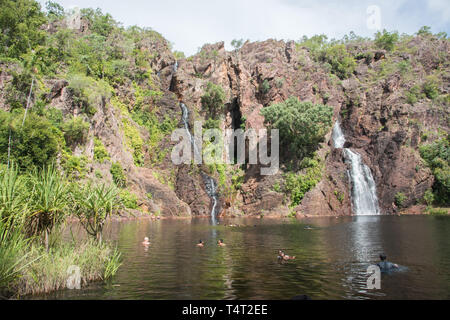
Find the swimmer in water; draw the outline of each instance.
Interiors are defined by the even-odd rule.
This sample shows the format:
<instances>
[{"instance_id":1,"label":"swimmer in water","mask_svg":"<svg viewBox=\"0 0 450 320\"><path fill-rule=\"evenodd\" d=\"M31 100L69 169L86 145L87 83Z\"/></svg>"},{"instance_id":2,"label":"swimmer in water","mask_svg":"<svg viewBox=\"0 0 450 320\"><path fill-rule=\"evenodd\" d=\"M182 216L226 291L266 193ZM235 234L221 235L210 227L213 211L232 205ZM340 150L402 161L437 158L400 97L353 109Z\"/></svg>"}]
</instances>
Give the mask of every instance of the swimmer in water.
<instances>
[{"instance_id":1,"label":"swimmer in water","mask_svg":"<svg viewBox=\"0 0 450 320\"><path fill-rule=\"evenodd\" d=\"M141 243L145 246L149 246L150 244L149 238L148 237L144 237L144 241Z\"/></svg>"},{"instance_id":2,"label":"swimmer in water","mask_svg":"<svg viewBox=\"0 0 450 320\"><path fill-rule=\"evenodd\" d=\"M398 265L390 262L386 261L386 255L384 254L380 254L380 260L381 260L377 265L383 273L391 270L393 269L397 269L399 268Z\"/></svg>"},{"instance_id":3,"label":"swimmer in water","mask_svg":"<svg viewBox=\"0 0 450 320\"><path fill-rule=\"evenodd\" d=\"M199 247L204 247L204 244L202 240L200 239L196 246Z\"/></svg>"},{"instance_id":4,"label":"swimmer in water","mask_svg":"<svg viewBox=\"0 0 450 320\"><path fill-rule=\"evenodd\" d=\"M297 257L293 256L290 256L285 254L283 251L279 250L279 254L278 258L283 260L285 261L289 260L293 260Z\"/></svg>"},{"instance_id":5,"label":"swimmer in water","mask_svg":"<svg viewBox=\"0 0 450 320\"><path fill-rule=\"evenodd\" d=\"M226 245L223 241L223 239L219 239L221 240L218 240L217 245L221 247L227 246Z\"/></svg>"}]
</instances>

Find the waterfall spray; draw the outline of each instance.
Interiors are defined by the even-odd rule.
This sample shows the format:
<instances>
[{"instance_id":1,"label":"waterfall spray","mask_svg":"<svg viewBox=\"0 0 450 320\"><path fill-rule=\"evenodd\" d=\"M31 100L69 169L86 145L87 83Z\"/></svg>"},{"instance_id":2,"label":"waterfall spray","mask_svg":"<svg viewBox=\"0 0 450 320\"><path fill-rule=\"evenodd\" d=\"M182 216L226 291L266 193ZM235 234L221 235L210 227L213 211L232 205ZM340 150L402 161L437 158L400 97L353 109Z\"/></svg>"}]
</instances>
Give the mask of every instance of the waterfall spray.
<instances>
[{"instance_id":1,"label":"waterfall spray","mask_svg":"<svg viewBox=\"0 0 450 320\"><path fill-rule=\"evenodd\" d=\"M350 182L352 202L355 215L379 215L380 213L376 189L376 185L369 167L363 163L362 157L357 152L353 151L348 148L344 148L344 155L345 161L350 167L348 174ZM336 121L335 125L334 125L332 134L333 144L335 148L342 148L344 147L345 141L345 137L341 129L339 121Z\"/></svg>"}]
</instances>

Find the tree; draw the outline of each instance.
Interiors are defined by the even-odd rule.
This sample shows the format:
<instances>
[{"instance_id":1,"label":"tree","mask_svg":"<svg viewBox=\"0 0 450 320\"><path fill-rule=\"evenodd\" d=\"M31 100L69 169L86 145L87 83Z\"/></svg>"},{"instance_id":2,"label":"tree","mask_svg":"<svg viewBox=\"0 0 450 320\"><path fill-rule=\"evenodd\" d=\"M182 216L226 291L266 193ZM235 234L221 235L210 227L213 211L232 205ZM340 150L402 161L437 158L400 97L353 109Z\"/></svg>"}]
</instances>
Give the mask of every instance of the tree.
<instances>
[{"instance_id":1,"label":"tree","mask_svg":"<svg viewBox=\"0 0 450 320\"><path fill-rule=\"evenodd\" d=\"M46 165L51 163L56 157L60 149L64 142L61 132L46 119L33 113L29 113L22 127L23 111L11 113L0 111L0 161L7 164L8 158L8 148L10 151L10 160L14 160L19 167L25 169L31 169L35 167L41 168Z\"/></svg>"},{"instance_id":2,"label":"tree","mask_svg":"<svg viewBox=\"0 0 450 320\"><path fill-rule=\"evenodd\" d=\"M235 49L236 50L240 49L242 47L244 40L242 39L236 40L238 39L233 39L231 42L231 44Z\"/></svg>"},{"instance_id":3,"label":"tree","mask_svg":"<svg viewBox=\"0 0 450 320\"><path fill-rule=\"evenodd\" d=\"M61 5L55 2L51 1L47 1L46 3L46 7L47 15L51 21L53 21L61 19L64 15L65 14L64 9Z\"/></svg>"},{"instance_id":4,"label":"tree","mask_svg":"<svg viewBox=\"0 0 450 320\"><path fill-rule=\"evenodd\" d=\"M322 50L321 54L319 56L321 61L328 63L331 67L331 72L337 75L340 79L345 79L351 76L355 69L356 63L353 57L349 53L346 48L343 44L336 45L330 46Z\"/></svg>"},{"instance_id":5,"label":"tree","mask_svg":"<svg viewBox=\"0 0 450 320\"><path fill-rule=\"evenodd\" d=\"M435 202L446 206L450 203L450 135L436 140L428 144L420 146L419 150L422 157L430 168L435 178L435 181L433 187Z\"/></svg>"},{"instance_id":6,"label":"tree","mask_svg":"<svg viewBox=\"0 0 450 320\"><path fill-rule=\"evenodd\" d=\"M432 29L428 26L424 26L422 27L421 27L417 33L418 36L425 36L432 35L431 30Z\"/></svg>"},{"instance_id":7,"label":"tree","mask_svg":"<svg viewBox=\"0 0 450 320\"><path fill-rule=\"evenodd\" d=\"M222 87L211 82L208 82L206 90L204 94L201 98L202 108L207 111L208 111L211 117L214 118L220 113L223 112L224 108L225 99L226 99L225 93Z\"/></svg>"},{"instance_id":8,"label":"tree","mask_svg":"<svg viewBox=\"0 0 450 320\"><path fill-rule=\"evenodd\" d=\"M33 0L0 0L0 51L0 55L4 55L13 58L17 58L22 54L32 49L37 45L44 43L46 38L46 32L40 28L46 21L45 13L41 12L41 8L38 2Z\"/></svg>"},{"instance_id":9,"label":"tree","mask_svg":"<svg viewBox=\"0 0 450 320\"><path fill-rule=\"evenodd\" d=\"M385 28L382 32L378 31L375 35L375 44L380 48L384 49L388 51L393 51L394 48L399 39L399 35L398 32L388 32Z\"/></svg>"},{"instance_id":10,"label":"tree","mask_svg":"<svg viewBox=\"0 0 450 320\"><path fill-rule=\"evenodd\" d=\"M88 234L94 237L97 241L102 242L102 233L105 221L111 215L115 213L119 210L121 203L119 196L119 190L113 185L107 185L103 184L97 185L93 185L90 183L84 186L76 187L73 193L74 201L74 212L79 218L81 223Z\"/></svg>"},{"instance_id":11,"label":"tree","mask_svg":"<svg viewBox=\"0 0 450 320\"><path fill-rule=\"evenodd\" d=\"M265 119L265 124L270 128L279 129L281 143L288 147L290 152L294 152L301 158L311 154L317 147L319 143L323 141L325 135L331 126L333 111L331 107L319 104L314 104L310 102L300 102L297 97L292 97L283 102L264 107L261 112Z\"/></svg>"},{"instance_id":12,"label":"tree","mask_svg":"<svg viewBox=\"0 0 450 320\"><path fill-rule=\"evenodd\" d=\"M62 124L62 128L64 135L65 140L68 146L73 146L78 143L82 143L86 141L87 135L89 128L89 123L85 122L81 117L73 117Z\"/></svg>"}]
</instances>

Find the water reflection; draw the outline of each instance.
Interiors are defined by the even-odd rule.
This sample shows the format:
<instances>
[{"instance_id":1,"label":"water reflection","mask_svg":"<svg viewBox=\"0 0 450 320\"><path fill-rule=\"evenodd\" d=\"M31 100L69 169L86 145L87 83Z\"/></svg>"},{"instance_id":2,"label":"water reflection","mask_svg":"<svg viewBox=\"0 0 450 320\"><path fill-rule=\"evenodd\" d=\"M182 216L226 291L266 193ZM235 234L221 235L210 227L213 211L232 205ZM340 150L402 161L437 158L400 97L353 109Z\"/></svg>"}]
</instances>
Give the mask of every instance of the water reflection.
<instances>
[{"instance_id":1,"label":"water reflection","mask_svg":"<svg viewBox=\"0 0 450 320\"><path fill-rule=\"evenodd\" d=\"M289 220L252 219L224 220L214 227L208 219L180 220L111 222L106 226L105 237L115 241L123 255L123 266L110 284L93 284L79 291L66 290L43 296L35 296L30 298L87 299L289 299L295 295L306 294L314 299L420 299L425 298L450 299L450 244L448 235L450 231L450 218L418 217L363 216L365 217L322 218L303 221ZM389 260L408 267L408 271L382 276L381 290L366 290L366 267L377 262L382 251L386 253ZM284 264L277 263L278 249L283 249L290 255L296 255L297 259ZM145 236L149 236L151 244L147 251L140 243ZM200 238L206 242L204 249L194 246ZM78 226L73 224L72 228L75 238L80 236ZM226 247L217 246L217 239L225 239ZM240 227L226 227L231 223Z\"/></svg>"}]
</instances>

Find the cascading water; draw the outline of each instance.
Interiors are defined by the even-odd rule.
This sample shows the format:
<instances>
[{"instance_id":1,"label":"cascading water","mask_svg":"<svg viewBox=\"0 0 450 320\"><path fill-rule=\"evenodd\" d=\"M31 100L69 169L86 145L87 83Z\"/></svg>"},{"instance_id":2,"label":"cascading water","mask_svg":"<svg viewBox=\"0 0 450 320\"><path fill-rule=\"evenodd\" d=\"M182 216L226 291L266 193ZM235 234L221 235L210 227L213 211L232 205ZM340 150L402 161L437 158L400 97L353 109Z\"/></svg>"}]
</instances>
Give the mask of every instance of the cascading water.
<instances>
[{"instance_id":1,"label":"cascading water","mask_svg":"<svg viewBox=\"0 0 450 320\"><path fill-rule=\"evenodd\" d=\"M203 174L203 176L205 184L205 188L208 195L212 200L213 201L213 205L211 211L211 220L213 225L216 225L216 211L218 199L217 196L218 196L214 179L205 174Z\"/></svg>"},{"instance_id":2,"label":"cascading water","mask_svg":"<svg viewBox=\"0 0 450 320\"><path fill-rule=\"evenodd\" d=\"M202 172L203 179L205 184L205 188L208 195L213 201L213 205L211 211L211 220L213 225L216 225L217 221L216 220L216 215L218 200L218 196L215 182L213 178ZM194 149L194 153L197 154L199 153L195 140L192 135L189 129L189 111L184 103L180 103L180 107L182 111L182 119L184 126L192 145Z\"/></svg>"},{"instance_id":3,"label":"cascading water","mask_svg":"<svg viewBox=\"0 0 450 320\"><path fill-rule=\"evenodd\" d=\"M173 66L173 73L176 73L178 68L178 61L176 60Z\"/></svg>"},{"instance_id":4,"label":"cascading water","mask_svg":"<svg viewBox=\"0 0 450 320\"><path fill-rule=\"evenodd\" d=\"M344 148L344 156L346 163L350 165L349 176L351 183L351 193L354 213L357 215L380 215L376 190L376 185L369 167L363 163L362 157L357 153L348 148ZM345 143L345 138L341 129L339 121L337 121L333 128L332 134L333 144L335 148L343 148Z\"/></svg>"}]
</instances>

